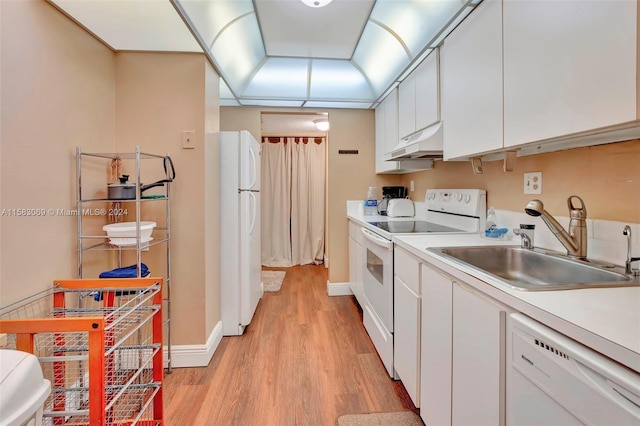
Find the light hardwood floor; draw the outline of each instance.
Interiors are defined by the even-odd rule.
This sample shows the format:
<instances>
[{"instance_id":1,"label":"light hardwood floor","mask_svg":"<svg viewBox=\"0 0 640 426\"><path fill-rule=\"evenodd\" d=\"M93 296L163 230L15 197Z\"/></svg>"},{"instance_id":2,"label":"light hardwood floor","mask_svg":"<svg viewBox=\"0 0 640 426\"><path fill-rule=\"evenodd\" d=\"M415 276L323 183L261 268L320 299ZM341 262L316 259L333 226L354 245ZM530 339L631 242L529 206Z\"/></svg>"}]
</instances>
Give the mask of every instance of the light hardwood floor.
<instances>
[{"instance_id":1,"label":"light hardwood floor","mask_svg":"<svg viewBox=\"0 0 640 426\"><path fill-rule=\"evenodd\" d=\"M338 416L345 414L410 410L417 412L402 385L388 376L362 324L361 313L352 296L328 297L326 289L327 274L325 267L308 265L284 269L287 273L280 292L266 293L258 306L253 320L242 336L224 337L208 367L174 369L172 374L165 374L165 425L262 425L269 426L306 425L335 425Z\"/></svg>"}]
</instances>

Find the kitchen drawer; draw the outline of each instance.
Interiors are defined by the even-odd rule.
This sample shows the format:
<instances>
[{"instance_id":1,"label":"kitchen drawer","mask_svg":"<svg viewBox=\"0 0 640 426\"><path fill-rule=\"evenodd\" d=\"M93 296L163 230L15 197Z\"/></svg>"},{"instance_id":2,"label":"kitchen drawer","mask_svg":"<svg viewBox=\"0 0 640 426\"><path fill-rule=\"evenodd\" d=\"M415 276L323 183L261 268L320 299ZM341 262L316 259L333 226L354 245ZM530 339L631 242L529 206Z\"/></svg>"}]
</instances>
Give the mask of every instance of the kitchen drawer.
<instances>
[{"instance_id":1,"label":"kitchen drawer","mask_svg":"<svg viewBox=\"0 0 640 426\"><path fill-rule=\"evenodd\" d=\"M410 254L404 250L396 246L394 252L394 275L398 278L412 291L418 296L421 294L420 287L420 281L419 277L420 269L420 260L416 257Z\"/></svg>"}]
</instances>

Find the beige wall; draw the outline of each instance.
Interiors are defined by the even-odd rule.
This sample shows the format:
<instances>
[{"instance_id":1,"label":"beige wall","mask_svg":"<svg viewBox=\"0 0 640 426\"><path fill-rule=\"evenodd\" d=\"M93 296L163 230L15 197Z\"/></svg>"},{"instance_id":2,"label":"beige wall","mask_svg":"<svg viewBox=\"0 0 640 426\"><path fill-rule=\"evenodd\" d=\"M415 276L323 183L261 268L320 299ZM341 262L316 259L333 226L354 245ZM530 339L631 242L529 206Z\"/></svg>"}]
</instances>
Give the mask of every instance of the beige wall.
<instances>
[{"instance_id":1,"label":"beige wall","mask_svg":"<svg viewBox=\"0 0 640 426\"><path fill-rule=\"evenodd\" d=\"M172 344L204 344L219 319L218 232L217 197L217 158L215 141L208 143L210 170L205 171L205 136L217 133L219 120L218 77L204 55L172 53L114 53L45 1L0 2L2 72L0 176L1 191L0 209L34 208L76 209L75 146L86 152L133 151L136 144L145 152L172 156L178 176L172 187ZM71 216L20 217L0 216L0 306L47 288L55 278L75 278L77 274L77 219ZM105 194L109 168L105 162L85 162L87 168L82 171L84 196ZM95 277L101 271L114 267L112 252L84 252L85 277ZM144 160L142 182L149 183L163 177L162 164L159 160ZM160 226L164 225L163 202L148 202L143 205L143 219L156 220ZM155 247L142 260L160 275L165 273L163 251ZM195 130L195 150L181 149L182 130ZM82 221L100 236L105 217L94 217Z\"/></svg>"},{"instance_id":2,"label":"beige wall","mask_svg":"<svg viewBox=\"0 0 640 426\"><path fill-rule=\"evenodd\" d=\"M114 129L115 116L114 103L115 61L114 53L44 1L1 1L0 5L1 15L1 148L1 186L0 209L76 209L75 168L75 147L79 146L88 151L111 151L115 148ZM44 217L17 217L4 215L0 217L1 241L0 306L49 287L54 279L77 277L77 224L76 217L48 214Z\"/></svg>"},{"instance_id":3,"label":"beige wall","mask_svg":"<svg viewBox=\"0 0 640 426\"><path fill-rule=\"evenodd\" d=\"M346 200L363 199L369 186L376 186L380 194L380 186L400 184L401 177L393 175L375 175L375 153L374 110L328 109L313 110L294 108L222 107L220 117L220 130L249 130L258 140L261 134L260 119L260 111L302 112L328 112L331 127L328 133L328 176L327 195L329 200L327 216L328 222L327 251L329 259L329 282L348 282L348 225L346 217ZM337 152L341 149L356 149L360 152L356 155L342 155Z\"/></svg>"},{"instance_id":4,"label":"beige wall","mask_svg":"<svg viewBox=\"0 0 640 426\"><path fill-rule=\"evenodd\" d=\"M220 113L219 96L220 78L209 63L207 63L205 77L205 133L204 162L205 172L204 176L205 202L205 245L204 249L205 257L205 302L206 313L205 324L207 338L220 319L220 256L219 183L219 158L218 133L220 129Z\"/></svg>"},{"instance_id":5,"label":"beige wall","mask_svg":"<svg viewBox=\"0 0 640 426\"><path fill-rule=\"evenodd\" d=\"M546 210L553 215L568 216L567 199L570 195L578 195L586 202L588 218L637 223L640 223L640 140L575 149L564 151L517 158L514 171L504 173L502 161L488 162L483 163L484 174L475 176L468 162L437 162L433 170L410 174L403 176L403 184L408 187L412 179L415 183L415 190L410 197L417 201L424 201L425 191L431 188L478 188L487 190L488 204L502 210L522 211L529 200L537 198L543 201ZM539 195L523 195L523 173L541 170L543 178L543 192Z\"/></svg>"},{"instance_id":6,"label":"beige wall","mask_svg":"<svg viewBox=\"0 0 640 426\"><path fill-rule=\"evenodd\" d=\"M200 344L205 342L213 325L207 330L207 301L211 311L213 301L217 309L219 298L207 291L205 267L205 145L206 113L212 116L208 122L217 121L215 101L205 98L205 94L214 95L206 90L208 64L203 54L167 53L135 53L117 53L116 60L116 147L119 152L133 152L136 145L140 145L143 152L171 156L176 169L176 179L171 188L171 224L172 310L172 340L177 344ZM150 183L162 177L163 170L161 161L145 160L142 166L142 183ZM160 225L164 224L164 204L159 202L148 202L143 205L143 220L155 220ZM161 250L155 250L144 258L149 261L150 270L164 273L166 261ZM181 135L184 130L195 130L195 149L183 149ZM218 286L219 279L209 281L209 286ZM215 300L207 300L207 295Z\"/></svg>"}]
</instances>

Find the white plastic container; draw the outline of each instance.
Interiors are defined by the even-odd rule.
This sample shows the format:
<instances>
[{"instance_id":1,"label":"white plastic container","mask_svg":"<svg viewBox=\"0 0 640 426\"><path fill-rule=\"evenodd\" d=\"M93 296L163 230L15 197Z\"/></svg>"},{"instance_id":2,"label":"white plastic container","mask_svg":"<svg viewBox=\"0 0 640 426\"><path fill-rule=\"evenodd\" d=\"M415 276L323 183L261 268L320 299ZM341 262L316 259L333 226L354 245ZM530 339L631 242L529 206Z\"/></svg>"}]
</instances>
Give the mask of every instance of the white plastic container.
<instances>
[{"instance_id":1,"label":"white plastic container","mask_svg":"<svg viewBox=\"0 0 640 426\"><path fill-rule=\"evenodd\" d=\"M25 352L8 349L0 349L0 426L19 426L23 425L34 426L41 426L44 403L51 392L51 385L49 380L44 379L41 367L36 356Z\"/></svg>"},{"instance_id":2,"label":"white plastic container","mask_svg":"<svg viewBox=\"0 0 640 426\"><path fill-rule=\"evenodd\" d=\"M377 215L377 207L378 201L375 195L375 191L376 187L369 187L366 199L364 201L364 215Z\"/></svg>"},{"instance_id":3,"label":"white plastic container","mask_svg":"<svg viewBox=\"0 0 640 426\"><path fill-rule=\"evenodd\" d=\"M497 218L496 216L494 207L490 207L487 212L485 230L491 230L496 228L497 226Z\"/></svg>"},{"instance_id":4,"label":"white plastic container","mask_svg":"<svg viewBox=\"0 0 640 426\"><path fill-rule=\"evenodd\" d=\"M136 222L121 222L123 223L118 223L106 225L102 228L107 234L109 238L136 238ZM148 221L140 221L140 230L141 238L148 240L151 235L153 230L156 226L156 222Z\"/></svg>"}]
</instances>

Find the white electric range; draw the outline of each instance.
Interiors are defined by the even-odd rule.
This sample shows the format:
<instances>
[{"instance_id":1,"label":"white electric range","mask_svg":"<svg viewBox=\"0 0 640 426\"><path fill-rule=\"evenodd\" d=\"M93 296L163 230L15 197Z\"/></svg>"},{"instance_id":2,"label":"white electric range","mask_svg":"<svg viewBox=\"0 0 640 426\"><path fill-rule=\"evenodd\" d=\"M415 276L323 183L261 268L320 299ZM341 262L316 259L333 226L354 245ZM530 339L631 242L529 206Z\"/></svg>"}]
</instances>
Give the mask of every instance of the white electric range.
<instances>
[{"instance_id":1,"label":"white electric range","mask_svg":"<svg viewBox=\"0 0 640 426\"><path fill-rule=\"evenodd\" d=\"M391 377L397 378L394 369L393 343L394 323L394 245L391 239L393 235L420 234L445 234L449 233L466 234L479 233L484 224L486 215L486 191L477 189L433 189L426 191L425 202L425 210L416 218L378 218L367 222L367 226L362 226L363 244L366 252L363 272L364 306L362 306L364 325L377 350L382 361Z\"/></svg>"}]
</instances>

